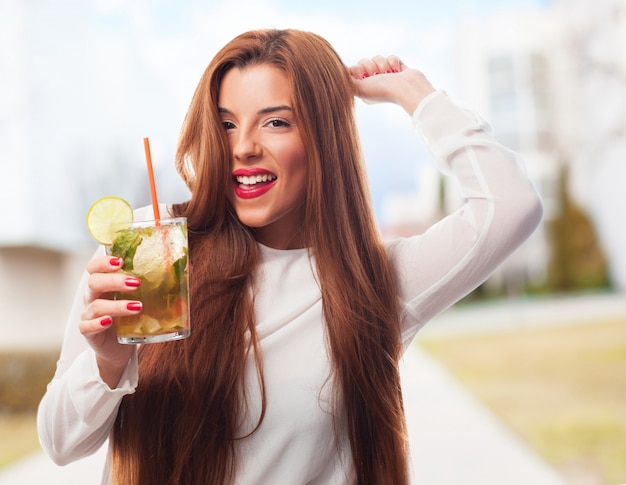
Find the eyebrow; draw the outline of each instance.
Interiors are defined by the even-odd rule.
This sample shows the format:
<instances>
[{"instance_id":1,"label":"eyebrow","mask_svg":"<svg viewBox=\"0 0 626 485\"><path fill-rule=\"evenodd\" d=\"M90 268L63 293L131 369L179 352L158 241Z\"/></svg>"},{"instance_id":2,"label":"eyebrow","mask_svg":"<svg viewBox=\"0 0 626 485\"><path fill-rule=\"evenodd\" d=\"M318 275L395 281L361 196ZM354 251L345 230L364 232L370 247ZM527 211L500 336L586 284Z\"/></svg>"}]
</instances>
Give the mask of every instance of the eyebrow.
<instances>
[{"instance_id":1,"label":"eyebrow","mask_svg":"<svg viewBox=\"0 0 626 485\"><path fill-rule=\"evenodd\" d=\"M280 111L293 111L291 107L287 105L278 105L280 106L275 106L263 108L264 109L259 110L258 114L268 114ZM233 114L230 110L226 109L227 108L218 107L218 113Z\"/></svg>"}]
</instances>

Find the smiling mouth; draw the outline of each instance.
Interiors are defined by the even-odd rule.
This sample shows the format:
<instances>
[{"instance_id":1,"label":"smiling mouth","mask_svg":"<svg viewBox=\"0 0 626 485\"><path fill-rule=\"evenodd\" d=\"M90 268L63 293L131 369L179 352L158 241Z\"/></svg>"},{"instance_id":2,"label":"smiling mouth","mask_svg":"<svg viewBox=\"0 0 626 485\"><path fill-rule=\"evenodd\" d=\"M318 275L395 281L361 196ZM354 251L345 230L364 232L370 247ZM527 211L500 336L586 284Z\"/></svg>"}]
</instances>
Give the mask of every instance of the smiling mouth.
<instances>
[{"instance_id":1,"label":"smiling mouth","mask_svg":"<svg viewBox=\"0 0 626 485\"><path fill-rule=\"evenodd\" d=\"M235 177L235 180L240 187L244 186L252 187L261 184L269 183L277 179L276 175L270 174L264 174L260 175L250 175L252 176L240 175Z\"/></svg>"},{"instance_id":2,"label":"smiling mouth","mask_svg":"<svg viewBox=\"0 0 626 485\"><path fill-rule=\"evenodd\" d=\"M262 171L263 173L233 173L233 179L236 195L241 199L251 199L259 197L266 193L276 184L277 176L269 172Z\"/></svg>"}]
</instances>

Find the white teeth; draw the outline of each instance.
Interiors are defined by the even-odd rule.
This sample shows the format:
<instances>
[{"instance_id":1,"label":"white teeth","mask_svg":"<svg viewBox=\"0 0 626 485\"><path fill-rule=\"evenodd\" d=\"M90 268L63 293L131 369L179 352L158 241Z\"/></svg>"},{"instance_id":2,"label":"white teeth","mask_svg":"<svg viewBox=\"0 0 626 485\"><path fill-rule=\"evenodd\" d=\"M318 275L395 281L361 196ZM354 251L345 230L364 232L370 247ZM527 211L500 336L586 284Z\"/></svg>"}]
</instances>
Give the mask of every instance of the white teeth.
<instances>
[{"instance_id":1,"label":"white teeth","mask_svg":"<svg viewBox=\"0 0 626 485\"><path fill-rule=\"evenodd\" d=\"M261 174L263 175L243 176L237 176L236 179L239 184L248 185L254 185L257 183L272 181L276 179L276 176L269 174Z\"/></svg>"}]
</instances>

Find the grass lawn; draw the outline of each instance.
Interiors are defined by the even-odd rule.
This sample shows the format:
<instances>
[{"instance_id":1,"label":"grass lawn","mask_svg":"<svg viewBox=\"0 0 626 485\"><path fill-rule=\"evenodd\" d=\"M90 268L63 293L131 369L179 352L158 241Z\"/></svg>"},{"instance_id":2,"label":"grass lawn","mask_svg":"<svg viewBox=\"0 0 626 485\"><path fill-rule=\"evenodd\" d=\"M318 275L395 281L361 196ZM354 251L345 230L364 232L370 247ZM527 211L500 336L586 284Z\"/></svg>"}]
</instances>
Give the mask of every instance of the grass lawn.
<instances>
[{"instance_id":1,"label":"grass lawn","mask_svg":"<svg viewBox=\"0 0 626 485\"><path fill-rule=\"evenodd\" d=\"M0 353L0 467L4 467L13 462L40 448L36 427L36 412L39 401L45 392L46 386L54 374L55 364L58 357L58 350L48 351L6 351Z\"/></svg>"},{"instance_id":2,"label":"grass lawn","mask_svg":"<svg viewBox=\"0 0 626 485\"><path fill-rule=\"evenodd\" d=\"M434 357L504 422L575 485L614 485L626 483L626 321L620 320L585 324L537 328L449 337L419 337L419 345Z\"/></svg>"},{"instance_id":3,"label":"grass lawn","mask_svg":"<svg viewBox=\"0 0 626 485\"><path fill-rule=\"evenodd\" d=\"M16 461L31 453L40 449L36 427L36 415L32 413L26 413L0 417L0 468Z\"/></svg>"}]
</instances>

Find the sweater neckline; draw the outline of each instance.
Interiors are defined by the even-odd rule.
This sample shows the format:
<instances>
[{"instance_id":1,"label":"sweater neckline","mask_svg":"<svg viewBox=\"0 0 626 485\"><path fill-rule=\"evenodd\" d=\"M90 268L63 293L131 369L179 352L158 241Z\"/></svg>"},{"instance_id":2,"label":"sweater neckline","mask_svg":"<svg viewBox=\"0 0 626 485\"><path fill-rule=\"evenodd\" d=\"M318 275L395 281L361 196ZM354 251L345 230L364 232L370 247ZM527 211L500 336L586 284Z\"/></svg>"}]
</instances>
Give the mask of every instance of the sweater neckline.
<instances>
[{"instance_id":1,"label":"sweater neckline","mask_svg":"<svg viewBox=\"0 0 626 485\"><path fill-rule=\"evenodd\" d=\"M299 255L308 254L310 249L307 247L303 248L289 249L278 249L267 246L261 243L257 242L257 246L258 246L262 254L268 256L274 256Z\"/></svg>"}]
</instances>

